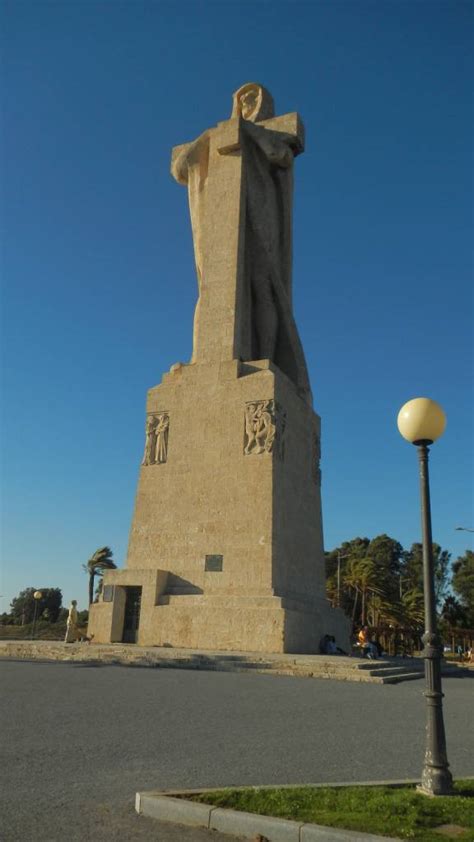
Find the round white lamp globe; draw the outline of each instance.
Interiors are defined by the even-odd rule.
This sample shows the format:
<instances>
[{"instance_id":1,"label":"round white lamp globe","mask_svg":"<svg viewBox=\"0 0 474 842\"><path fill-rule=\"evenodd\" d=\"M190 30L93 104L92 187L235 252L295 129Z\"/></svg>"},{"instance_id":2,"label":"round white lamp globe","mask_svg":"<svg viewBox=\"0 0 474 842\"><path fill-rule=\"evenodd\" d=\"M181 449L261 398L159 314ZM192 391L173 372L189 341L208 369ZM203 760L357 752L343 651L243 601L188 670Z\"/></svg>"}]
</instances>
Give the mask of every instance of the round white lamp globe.
<instances>
[{"instance_id":1,"label":"round white lamp globe","mask_svg":"<svg viewBox=\"0 0 474 842\"><path fill-rule=\"evenodd\" d=\"M421 442L432 443L442 435L446 426L446 417L444 411L438 403L428 398L416 398L404 404L400 410L397 421L399 432L406 440L414 444Z\"/></svg>"},{"instance_id":2,"label":"round white lamp globe","mask_svg":"<svg viewBox=\"0 0 474 842\"><path fill-rule=\"evenodd\" d=\"M41 591L37 590L38 591L35 591L33 595L35 600L39 600L42 599L42 595L43 596Z\"/></svg>"}]
</instances>

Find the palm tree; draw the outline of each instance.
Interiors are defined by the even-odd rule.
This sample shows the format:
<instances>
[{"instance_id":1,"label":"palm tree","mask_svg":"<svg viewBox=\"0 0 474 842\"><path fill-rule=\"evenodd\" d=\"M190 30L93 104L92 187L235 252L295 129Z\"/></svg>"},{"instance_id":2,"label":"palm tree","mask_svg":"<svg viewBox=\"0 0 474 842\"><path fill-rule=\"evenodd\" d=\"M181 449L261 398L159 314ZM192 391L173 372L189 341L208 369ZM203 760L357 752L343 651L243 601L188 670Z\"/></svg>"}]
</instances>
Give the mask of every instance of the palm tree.
<instances>
[{"instance_id":1,"label":"palm tree","mask_svg":"<svg viewBox=\"0 0 474 842\"><path fill-rule=\"evenodd\" d=\"M461 627L465 623L466 617L466 611L463 605L452 594L446 597L441 613L441 619L445 621L449 628Z\"/></svg>"},{"instance_id":2,"label":"palm tree","mask_svg":"<svg viewBox=\"0 0 474 842\"><path fill-rule=\"evenodd\" d=\"M385 597L384 588L379 585L378 580L378 569L375 561L368 557L352 560L350 560L347 571L344 577L344 584L354 590L355 594L352 617L353 626L355 622L357 606L359 595L361 596L361 600L360 621L363 626L366 622L366 612L367 594L372 593L372 600L375 595Z\"/></svg>"},{"instance_id":3,"label":"palm tree","mask_svg":"<svg viewBox=\"0 0 474 842\"><path fill-rule=\"evenodd\" d=\"M94 582L96 576L102 576L105 570L116 569L117 566L112 559L113 553L109 547L105 546L96 550L87 563L83 565L83 568L89 576L89 606L94 600Z\"/></svg>"},{"instance_id":4,"label":"palm tree","mask_svg":"<svg viewBox=\"0 0 474 842\"><path fill-rule=\"evenodd\" d=\"M424 600L423 591L415 587L402 595L401 604L402 610L402 614L401 618L404 625L414 631L419 631L423 626L425 617L424 608Z\"/></svg>"},{"instance_id":5,"label":"palm tree","mask_svg":"<svg viewBox=\"0 0 474 842\"><path fill-rule=\"evenodd\" d=\"M392 619L392 604L385 594L377 593L376 594L372 589L367 599L367 624L373 628L377 628L390 619Z\"/></svg>"}]
</instances>

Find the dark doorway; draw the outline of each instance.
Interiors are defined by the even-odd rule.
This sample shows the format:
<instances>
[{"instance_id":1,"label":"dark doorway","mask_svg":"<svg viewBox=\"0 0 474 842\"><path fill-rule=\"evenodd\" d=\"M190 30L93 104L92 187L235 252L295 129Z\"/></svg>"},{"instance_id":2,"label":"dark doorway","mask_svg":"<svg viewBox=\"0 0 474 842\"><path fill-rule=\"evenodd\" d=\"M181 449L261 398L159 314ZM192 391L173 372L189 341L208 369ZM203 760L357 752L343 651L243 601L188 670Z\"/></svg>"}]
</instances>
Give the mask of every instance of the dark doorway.
<instances>
[{"instance_id":1,"label":"dark doorway","mask_svg":"<svg viewBox=\"0 0 474 842\"><path fill-rule=\"evenodd\" d=\"M136 643L138 634L142 591L142 587L125 587L126 594L124 622L122 642L129 643Z\"/></svg>"}]
</instances>

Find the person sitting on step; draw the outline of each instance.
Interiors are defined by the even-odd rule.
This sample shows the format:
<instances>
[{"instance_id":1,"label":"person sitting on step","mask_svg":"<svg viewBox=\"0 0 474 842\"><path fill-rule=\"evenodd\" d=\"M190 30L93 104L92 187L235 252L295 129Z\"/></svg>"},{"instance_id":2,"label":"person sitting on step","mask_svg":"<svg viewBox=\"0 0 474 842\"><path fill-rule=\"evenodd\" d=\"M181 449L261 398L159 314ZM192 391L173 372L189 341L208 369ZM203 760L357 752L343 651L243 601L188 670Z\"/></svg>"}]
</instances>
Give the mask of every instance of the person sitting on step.
<instances>
[{"instance_id":1,"label":"person sitting on step","mask_svg":"<svg viewBox=\"0 0 474 842\"><path fill-rule=\"evenodd\" d=\"M378 651L374 643L370 640L369 631L369 627L365 624L361 629L358 634L358 642L361 648L362 654L366 657L370 659L377 659L378 655Z\"/></svg>"}]
</instances>

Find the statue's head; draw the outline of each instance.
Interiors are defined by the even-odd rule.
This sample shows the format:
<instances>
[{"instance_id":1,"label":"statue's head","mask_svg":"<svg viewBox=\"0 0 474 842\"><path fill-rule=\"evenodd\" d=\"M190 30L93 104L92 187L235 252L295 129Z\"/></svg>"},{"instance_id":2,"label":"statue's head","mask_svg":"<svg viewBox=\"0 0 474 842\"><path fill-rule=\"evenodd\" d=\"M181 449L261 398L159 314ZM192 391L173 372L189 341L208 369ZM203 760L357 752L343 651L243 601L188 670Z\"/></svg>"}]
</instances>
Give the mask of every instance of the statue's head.
<instances>
[{"instance_id":1,"label":"statue's head","mask_svg":"<svg viewBox=\"0 0 474 842\"><path fill-rule=\"evenodd\" d=\"M73 607L77 606L77 602L76 600L72 600L71 602L71 606L75 606Z\"/></svg>"},{"instance_id":2,"label":"statue's head","mask_svg":"<svg viewBox=\"0 0 474 842\"><path fill-rule=\"evenodd\" d=\"M233 95L233 103L232 118L241 117L246 120L253 122L257 122L274 117L274 106L273 99L270 93L260 84L250 82L240 87Z\"/></svg>"}]
</instances>

